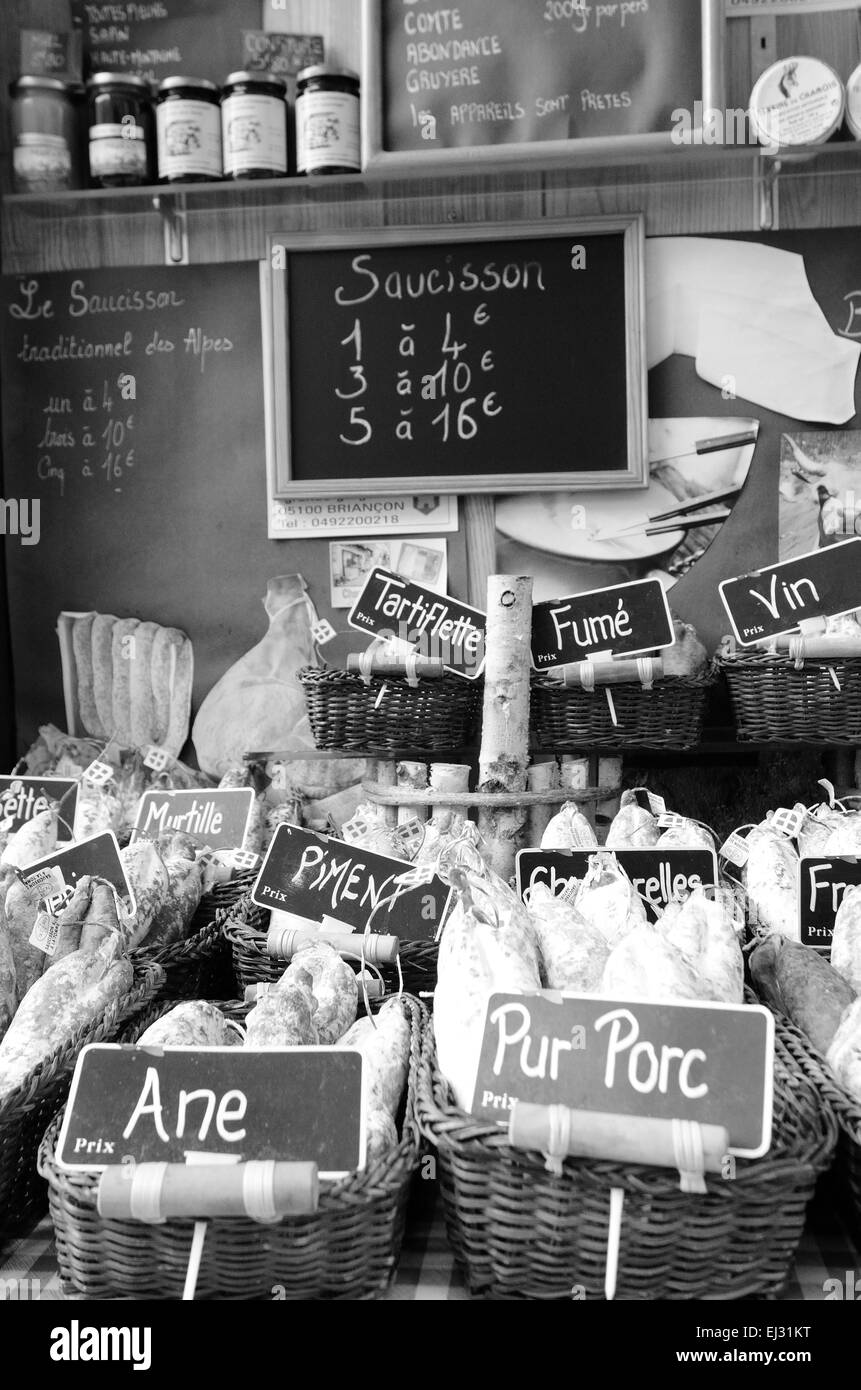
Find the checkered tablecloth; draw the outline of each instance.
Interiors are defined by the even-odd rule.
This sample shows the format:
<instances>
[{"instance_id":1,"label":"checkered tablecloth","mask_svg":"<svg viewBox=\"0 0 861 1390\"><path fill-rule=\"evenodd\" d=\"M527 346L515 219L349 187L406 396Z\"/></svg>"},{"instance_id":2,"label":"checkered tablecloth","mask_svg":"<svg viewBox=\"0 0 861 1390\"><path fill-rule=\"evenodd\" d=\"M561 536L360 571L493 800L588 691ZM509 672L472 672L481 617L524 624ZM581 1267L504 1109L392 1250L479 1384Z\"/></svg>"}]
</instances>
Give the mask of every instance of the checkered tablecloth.
<instances>
[{"instance_id":1,"label":"checkered tablecloth","mask_svg":"<svg viewBox=\"0 0 861 1390\"><path fill-rule=\"evenodd\" d=\"M386 1300L453 1301L470 1299L461 1268L455 1263L447 1240L436 1183L419 1182L410 1207L403 1246L395 1280L385 1296ZM808 1222L781 1299L788 1301L818 1301L826 1298L826 1280L837 1278L842 1284L851 1272L855 1287L861 1286L861 1250L833 1210L820 1199L811 1207ZM59 1277L50 1219L44 1218L27 1237L15 1242L3 1252L0 1280L39 1280L39 1298L54 1300L75 1300L81 1296L63 1289Z\"/></svg>"}]
</instances>

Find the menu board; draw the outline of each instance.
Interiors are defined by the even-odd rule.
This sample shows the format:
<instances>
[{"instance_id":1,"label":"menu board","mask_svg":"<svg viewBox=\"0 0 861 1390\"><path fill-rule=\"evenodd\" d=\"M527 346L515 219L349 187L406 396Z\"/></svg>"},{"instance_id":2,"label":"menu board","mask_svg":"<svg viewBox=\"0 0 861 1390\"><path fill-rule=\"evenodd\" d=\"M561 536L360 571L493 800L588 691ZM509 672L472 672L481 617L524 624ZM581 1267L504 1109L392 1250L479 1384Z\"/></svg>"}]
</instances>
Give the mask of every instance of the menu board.
<instances>
[{"instance_id":1,"label":"menu board","mask_svg":"<svg viewBox=\"0 0 861 1390\"><path fill-rule=\"evenodd\" d=\"M213 266L141 266L5 277L0 284L0 362L5 495L19 501L20 536L8 535L5 550L18 719L22 740L35 737L38 724L64 719L56 618L65 610L134 616L187 630L195 645L195 702L255 639L254 622L268 574L280 573L278 544L259 536L264 497L261 461L264 452L259 267L251 262Z\"/></svg>"},{"instance_id":2,"label":"menu board","mask_svg":"<svg viewBox=\"0 0 861 1390\"><path fill-rule=\"evenodd\" d=\"M270 250L272 350L269 401L276 492L289 496L378 491L419 493L636 486L645 481L645 373L641 340L642 218L635 214L561 224L437 229L274 236Z\"/></svg>"},{"instance_id":3,"label":"menu board","mask_svg":"<svg viewBox=\"0 0 861 1390\"><path fill-rule=\"evenodd\" d=\"M462 0L455 8L442 8L433 0L378 0L370 6L368 51L371 58L372 102L377 102L380 150L389 154L660 133L670 135L676 110L683 107L695 119L695 103L703 101L703 7L694 0L628 0L598 4L575 0Z\"/></svg>"}]
</instances>

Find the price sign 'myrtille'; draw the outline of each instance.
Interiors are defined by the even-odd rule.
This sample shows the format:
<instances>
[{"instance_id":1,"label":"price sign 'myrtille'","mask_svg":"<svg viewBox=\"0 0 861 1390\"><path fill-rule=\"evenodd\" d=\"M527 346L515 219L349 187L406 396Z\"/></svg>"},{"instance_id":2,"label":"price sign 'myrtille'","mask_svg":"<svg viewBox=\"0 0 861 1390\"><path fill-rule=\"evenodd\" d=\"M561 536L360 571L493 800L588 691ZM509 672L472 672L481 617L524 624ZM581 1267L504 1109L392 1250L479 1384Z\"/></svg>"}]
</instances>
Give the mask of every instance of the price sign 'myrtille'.
<instances>
[{"instance_id":1,"label":"price sign 'myrtille'","mask_svg":"<svg viewBox=\"0 0 861 1390\"><path fill-rule=\"evenodd\" d=\"M486 615L481 611L404 579L383 569L375 568L369 575L361 593L348 616L349 625L362 632L398 639L412 646L424 657L441 659L446 669L469 680L479 676L484 657Z\"/></svg>"},{"instance_id":2,"label":"price sign 'myrtille'","mask_svg":"<svg viewBox=\"0 0 861 1390\"><path fill-rule=\"evenodd\" d=\"M723 582L719 585L720 595L738 642L745 647L793 631L803 622L826 617L835 617L861 607L861 538L853 538Z\"/></svg>"},{"instance_id":3,"label":"price sign 'myrtille'","mask_svg":"<svg viewBox=\"0 0 861 1390\"><path fill-rule=\"evenodd\" d=\"M538 671L587 659L595 655L632 656L671 645L674 641L674 629L665 593L659 581L650 579L623 584L536 604L533 609L532 638L532 662Z\"/></svg>"},{"instance_id":4,"label":"price sign 'myrtille'","mask_svg":"<svg viewBox=\"0 0 861 1390\"><path fill-rule=\"evenodd\" d=\"M132 840L156 836L173 831L185 832L195 837L201 845L213 850L229 848L240 849L244 844L253 809L254 791L250 788L151 791L143 794L138 805Z\"/></svg>"}]
</instances>

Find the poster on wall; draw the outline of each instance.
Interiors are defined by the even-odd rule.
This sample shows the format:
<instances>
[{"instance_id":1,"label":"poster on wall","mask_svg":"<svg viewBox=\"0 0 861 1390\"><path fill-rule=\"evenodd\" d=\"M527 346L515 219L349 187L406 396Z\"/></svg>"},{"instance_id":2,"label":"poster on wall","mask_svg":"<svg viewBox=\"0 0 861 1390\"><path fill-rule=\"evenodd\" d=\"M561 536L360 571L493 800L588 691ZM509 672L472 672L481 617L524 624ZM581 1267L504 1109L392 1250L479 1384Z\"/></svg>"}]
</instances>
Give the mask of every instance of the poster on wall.
<instances>
[{"instance_id":1,"label":"poster on wall","mask_svg":"<svg viewBox=\"0 0 861 1390\"><path fill-rule=\"evenodd\" d=\"M534 601L539 602L556 597L561 592L579 592L647 578L657 578L667 590L701 558L732 511L747 478L756 443L759 421L750 417L651 419L649 423L649 484L645 491L577 493L556 492L498 499L496 510L497 560L503 572L534 574Z\"/></svg>"},{"instance_id":2,"label":"poster on wall","mask_svg":"<svg viewBox=\"0 0 861 1390\"><path fill-rule=\"evenodd\" d=\"M711 651L719 644L727 623L716 593L721 579L816 548L822 507L822 534L842 538L840 526L854 526L853 492L861 504L861 474L853 490L851 456L860 436L853 437L861 332L861 265L856 231L823 230L755 237L667 237L646 239L647 361L649 372L649 487L606 500L601 493L556 492L497 500L497 558L501 569L535 574L535 600L648 577L660 577L674 611L695 626Z\"/></svg>"},{"instance_id":3,"label":"poster on wall","mask_svg":"<svg viewBox=\"0 0 861 1390\"><path fill-rule=\"evenodd\" d=\"M383 568L444 596L447 591L447 546L444 538L423 537L415 540L399 540L395 539L335 541L329 543L330 569L330 602L333 609L350 609L358 598L371 571L375 568Z\"/></svg>"},{"instance_id":4,"label":"poster on wall","mask_svg":"<svg viewBox=\"0 0 861 1390\"><path fill-rule=\"evenodd\" d=\"M781 438L779 488L779 559L784 560L861 535L861 431L785 433Z\"/></svg>"}]
</instances>

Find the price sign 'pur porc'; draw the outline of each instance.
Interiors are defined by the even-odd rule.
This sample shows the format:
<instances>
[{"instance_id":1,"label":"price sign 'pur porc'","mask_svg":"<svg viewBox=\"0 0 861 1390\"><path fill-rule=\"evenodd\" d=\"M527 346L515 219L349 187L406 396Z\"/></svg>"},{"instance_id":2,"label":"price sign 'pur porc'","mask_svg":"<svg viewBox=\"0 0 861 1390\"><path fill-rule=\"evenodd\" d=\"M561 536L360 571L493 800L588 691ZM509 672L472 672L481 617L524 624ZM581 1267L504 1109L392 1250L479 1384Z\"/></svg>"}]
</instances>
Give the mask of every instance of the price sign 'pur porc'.
<instances>
[{"instance_id":1,"label":"price sign 'pur porc'","mask_svg":"<svg viewBox=\"0 0 861 1390\"><path fill-rule=\"evenodd\" d=\"M726 1129L730 1154L760 1158L770 1147L773 1092L774 1019L764 1007L706 1003L656 1003L549 993L521 995L495 994L489 999L471 1113L481 1120L507 1125L511 1110L522 1105L559 1105L603 1115L691 1121Z\"/></svg>"}]
</instances>

